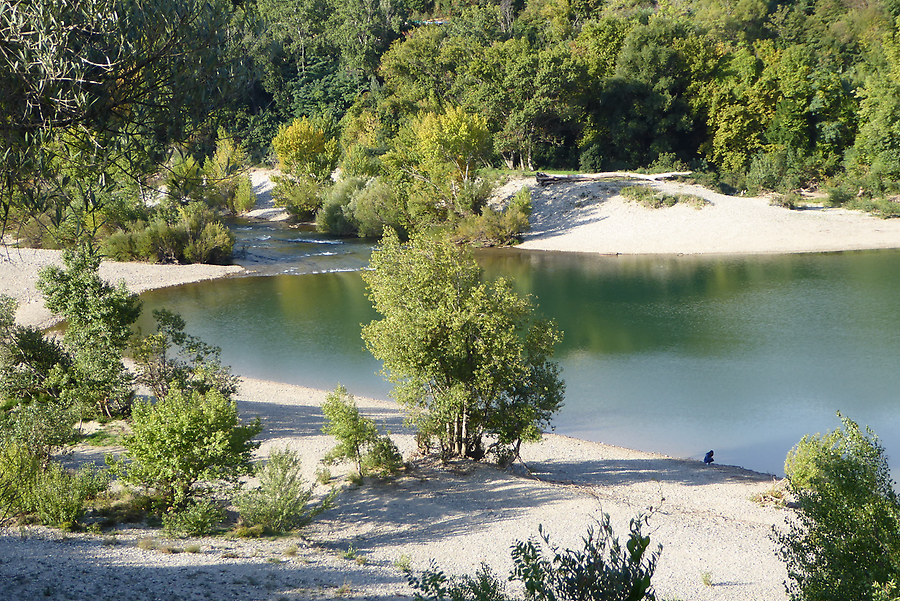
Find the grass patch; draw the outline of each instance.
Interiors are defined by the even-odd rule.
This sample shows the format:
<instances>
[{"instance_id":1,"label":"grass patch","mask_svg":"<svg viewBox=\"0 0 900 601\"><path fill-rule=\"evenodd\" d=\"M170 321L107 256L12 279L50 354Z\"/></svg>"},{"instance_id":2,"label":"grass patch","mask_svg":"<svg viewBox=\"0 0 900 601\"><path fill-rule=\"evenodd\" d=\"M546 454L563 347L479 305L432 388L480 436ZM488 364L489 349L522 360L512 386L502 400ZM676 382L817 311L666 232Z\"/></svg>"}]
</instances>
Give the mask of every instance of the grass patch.
<instances>
[{"instance_id":1,"label":"grass patch","mask_svg":"<svg viewBox=\"0 0 900 601\"><path fill-rule=\"evenodd\" d=\"M685 204L698 209L710 203L704 199L695 195L679 194L673 195L655 191L654 189L647 185L634 185L625 187L620 190L620 194L627 199L637 202L643 206L649 208L656 209L675 206L677 204Z\"/></svg>"},{"instance_id":2,"label":"grass patch","mask_svg":"<svg viewBox=\"0 0 900 601\"><path fill-rule=\"evenodd\" d=\"M763 491L751 495L750 500L759 505L765 507L769 506L777 508L784 508L787 504L787 490L786 479L779 482L773 482L771 487Z\"/></svg>"},{"instance_id":3,"label":"grass patch","mask_svg":"<svg viewBox=\"0 0 900 601\"><path fill-rule=\"evenodd\" d=\"M101 425L99 429L91 433L81 437L80 442L93 447L101 447L122 446L122 436L128 431L128 427L126 423L120 420L116 420Z\"/></svg>"}]
</instances>

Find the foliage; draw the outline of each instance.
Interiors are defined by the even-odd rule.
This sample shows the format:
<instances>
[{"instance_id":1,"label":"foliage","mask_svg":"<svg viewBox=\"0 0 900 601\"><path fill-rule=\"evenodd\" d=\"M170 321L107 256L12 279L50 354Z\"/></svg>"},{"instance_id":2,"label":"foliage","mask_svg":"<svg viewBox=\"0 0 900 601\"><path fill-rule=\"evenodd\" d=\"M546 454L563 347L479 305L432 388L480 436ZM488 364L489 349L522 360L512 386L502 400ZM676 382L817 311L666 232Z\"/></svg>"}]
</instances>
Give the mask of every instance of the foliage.
<instances>
[{"instance_id":1,"label":"foliage","mask_svg":"<svg viewBox=\"0 0 900 601\"><path fill-rule=\"evenodd\" d=\"M613 532L608 515L604 514L595 531L592 526L583 540L583 549L561 549L551 543L539 526L540 540L518 541L513 545L512 554L514 565L508 580L522 582L527 600L560 601L604 600L629 601L652 600L656 598L651 582L662 547L650 551L650 537L641 533L642 516L631 521L629 538L623 547ZM439 569L434 566L420 576L408 574L409 585L418 590L415 599L466 601L511 601L516 598L507 594L502 582L483 564L475 575L451 580Z\"/></svg>"},{"instance_id":2,"label":"foliage","mask_svg":"<svg viewBox=\"0 0 900 601\"><path fill-rule=\"evenodd\" d=\"M642 599L655 599L651 581L661 550L661 545L653 552L650 547L650 537L641 533L643 517L631 519L629 539L623 547L613 532L608 514L604 514L596 530L592 526L583 539L583 550L561 549L549 543L549 536L541 532L542 545L532 540L515 544L512 551L515 577L523 582L529 598L550 600L557 599L588 599L626 601L638 601ZM548 547L550 555L545 556L544 545Z\"/></svg>"},{"instance_id":3,"label":"foliage","mask_svg":"<svg viewBox=\"0 0 900 601\"><path fill-rule=\"evenodd\" d=\"M250 440L262 430L259 419L244 425L239 421L236 403L215 390L185 392L173 387L165 397L154 404L147 402L136 402L132 411L131 434L123 437L125 455L131 462L109 460L115 473L129 483L157 491L166 503L175 507L185 507L195 496L205 494L212 486L236 482L239 477L251 472L250 455L258 445Z\"/></svg>"},{"instance_id":4,"label":"foliage","mask_svg":"<svg viewBox=\"0 0 900 601\"><path fill-rule=\"evenodd\" d=\"M265 466L255 471L259 481L259 486L235 496L234 503L240 515L241 521L247 527L262 526L266 531L276 533L285 532L299 529L311 522L320 513L330 508L336 492L332 491L318 504L310 504L314 486L307 486L301 475L301 459L297 453L286 448L281 450L273 449Z\"/></svg>"},{"instance_id":5,"label":"foliage","mask_svg":"<svg viewBox=\"0 0 900 601\"><path fill-rule=\"evenodd\" d=\"M326 139L325 131L304 117L293 121L290 125L281 126L272 142L272 146L278 156L279 166L282 171L298 178L307 178L321 183L328 178L336 165L337 142L333 139Z\"/></svg>"},{"instance_id":6,"label":"foliage","mask_svg":"<svg viewBox=\"0 0 900 601\"><path fill-rule=\"evenodd\" d=\"M114 233L104 242L104 253L112 259L121 261L140 260L161 263L201 263L226 264L231 258L235 238L233 233L221 223L220 219L204 202L192 202L157 215L149 224L135 223L129 230Z\"/></svg>"},{"instance_id":7,"label":"foliage","mask_svg":"<svg viewBox=\"0 0 900 601\"><path fill-rule=\"evenodd\" d=\"M197 391L204 394L211 390L216 390L228 398L237 391L237 377L232 375L227 367L222 366L220 362L221 349L207 344L198 338L184 332L185 322L180 316L165 309L153 311L157 332L136 339L132 350L136 365L136 381L150 388L157 399L165 398L171 388L177 388L183 391Z\"/></svg>"},{"instance_id":8,"label":"foliage","mask_svg":"<svg viewBox=\"0 0 900 601\"><path fill-rule=\"evenodd\" d=\"M358 230L354 222L350 207L354 194L365 186L366 181L362 178L349 177L340 179L325 195L323 206L316 216L316 222L318 231L340 236L354 235Z\"/></svg>"},{"instance_id":9,"label":"foliage","mask_svg":"<svg viewBox=\"0 0 900 601\"><path fill-rule=\"evenodd\" d=\"M275 184L273 195L276 205L286 208L292 217L297 220L306 221L315 217L322 204L322 186L311 178L294 178L287 176L273 176L272 179Z\"/></svg>"},{"instance_id":10,"label":"foliage","mask_svg":"<svg viewBox=\"0 0 900 601\"><path fill-rule=\"evenodd\" d=\"M21 446L28 454L41 462L44 466L48 464L52 456L77 440L77 434L75 427L81 416L79 409L59 402L52 401L23 403L18 405L0 417L1 438L8 443L14 443Z\"/></svg>"},{"instance_id":11,"label":"foliage","mask_svg":"<svg viewBox=\"0 0 900 601\"><path fill-rule=\"evenodd\" d=\"M234 53L234 34L240 29L232 3L222 1L162 0L151 7L137 1L95 0L62 4L46 0L12 3L0 15L0 26L5 50L0 58L2 113L7 116L0 128L8 164L0 184L0 206L5 217L11 204L24 207L33 214L65 215L72 208L82 210L83 225L101 212L112 176L141 180L163 162L174 143L187 141L236 88L243 70Z\"/></svg>"},{"instance_id":12,"label":"foliage","mask_svg":"<svg viewBox=\"0 0 900 601\"><path fill-rule=\"evenodd\" d=\"M0 526L5 526L7 522L26 510L26 498L41 469L41 461L29 452L23 445L5 439L0 441Z\"/></svg>"},{"instance_id":13,"label":"foliage","mask_svg":"<svg viewBox=\"0 0 900 601\"><path fill-rule=\"evenodd\" d=\"M0 294L0 406L7 409L20 402L47 401L58 400L62 392L61 387L67 373L71 369L72 359L59 342L43 335L41 331L33 327L21 326L15 323L16 301L10 297Z\"/></svg>"},{"instance_id":14,"label":"foliage","mask_svg":"<svg viewBox=\"0 0 900 601\"><path fill-rule=\"evenodd\" d=\"M99 413L109 416L126 412L131 402L131 377L122 362L121 355L131 335L130 328L139 315L141 306L137 296L127 290L123 281L114 286L102 280L98 273L100 259L88 250L77 253L65 252L63 256L65 270L53 265L40 269L37 287L44 295L46 307L55 315L63 317L68 325L63 340L73 359L68 382L61 394L63 401L94 409Z\"/></svg>"},{"instance_id":15,"label":"foliage","mask_svg":"<svg viewBox=\"0 0 900 601\"><path fill-rule=\"evenodd\" d=\"M73 473L54 462L38 472L28 488L23 500L23 508L25 512L35 514L40 522L44 525L69 528L83 516L85 509L85 503L107 489L110 477L106 471L97 469L93 464L86 464Z\"/></svg>"},{"instance_id":16,"label":"foliage","mask_svg":"<svg viewBox=\"0 0 900 601\"><path fill-rule=\"evenodd\" d=\"M458 248L445 238L413 237L408 246L401 246L397 234L389 230L372 256L370 270L363 272L369 296L382 318L364 326L362 335L370 352L384 363L383 372L395 386L392 395L399 401L423 436L439 438L444 456L484 457L484 436L494 437L491 450L511 449L514 455L522 441L540 440L541 432L561 405L564 386L557 365L548 359L560 336L553 323L532 319L533 307L528 299L517 296L504 279L488 284L479 281L481 271L469 253Z\"/></svg>"},{"instance_id":17,"label":"foliage","mask_svg":"<svg viewBox=\"0 0 900 601\"><path fill-rule=\"evenodd\" d=\"M780 545L780 554L787 564L790 597L795 600L874 599L876 590L900 578L900 502L894 489L883 448L870 429L864 434L853 421L838 414L842 422L842 427L823 436L804 437L787 457L786 468L798 506L796 520L790 523L786 531L776 532L775 538Z\"/></svg>"},{"instance_id":18,"label":"foliage","mask_svg":"<svg viewBox=\"0 0 900 601\"><path fill-rule=\"evenodd\" d=\"M462 219L451 236L455 242L484 247L489 246L504 246L513 244L521 240L521 235L530 229L529 217L532 210L530 189L522 187L503 210L497 211L490 207L484 207L480 215L471 215Z\"/></svg>"},{"instance_id":19,"label":"foliage","mask_svg":"<svg viewBox=\"0 0 900 601\"><path fill-rule=\"evenodd\" d=\"M382 178L368 180L365 186L354 193L348 205L348 209L360 237L369 238L381 238L386 228L392 228L404 235L409 227L409 219L403 201L402 195L392 186Z\"/></svg>"},{"instance_id":20,"label":"foliage","mask_svg":"<svg viewBox=\"0 0 900 601\"><path fill-rule=\"evenodd\" d=\"M242 146L230 139L224 129L220 129L216 143L215 153L204 163L203 172L206 179L205 184L207 189L205 201L210 207L224 210L236 214L250 209L255 203L255 196L252 192L252 185L246 173L248 158Z\"/></svg>"},{"instance_id":21,"label":"foliage","mask_svg":"<svg viewBox=\"0 0 900 601\"><path fill-rule=\"evenodd\" d=\"M225 517L225 512L216 502L206 499L192 501L185 507L173 508L162 516L163 529L171 536L179 535L192 536L204 536L210 534L221 524Z\"/></svg>"},{"instance_id":22,"label":"foliage","mask_svg":"<svg viewBox=\"0 0 900 601\"><path fill-rule=\"evenodd\" d=\"M338 445L325 456L326 463L342 460L354 461L358 474L363 476L369 473L375 473L382 477L388 477L396 474L403 466L402 457L388 435L379 435L377 426L374 421L361 415L353 398L344 387L339 385L333 392L328 393L322 407L326 422L323 432L336 438Z\"/></svg>"}]
</instances>

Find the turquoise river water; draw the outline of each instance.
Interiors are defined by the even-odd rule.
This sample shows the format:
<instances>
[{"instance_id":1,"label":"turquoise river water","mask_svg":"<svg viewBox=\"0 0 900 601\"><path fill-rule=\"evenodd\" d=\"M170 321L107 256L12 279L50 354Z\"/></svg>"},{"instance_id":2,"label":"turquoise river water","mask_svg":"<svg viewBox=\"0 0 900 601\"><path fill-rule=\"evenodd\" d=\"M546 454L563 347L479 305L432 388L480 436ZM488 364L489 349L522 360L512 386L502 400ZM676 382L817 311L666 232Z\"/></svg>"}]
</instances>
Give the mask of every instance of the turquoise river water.
<instances>
[{"instance_id":1,"label":"turquoise river water","mask_svg":"<svg viewBox=\"0 0 900 601\"><path fill-rule=\"evenodd\" d=\"M487 278L509 277L519 292L533 295L542 316L554 318L566 335L556 354L567 386L565 405L555 421L557 433L681 457L699 458L713 448L718 462L781 475L786 452L804 435L838 427L837 410L877 432L891 457L900 458L900 251L735 257L616 257L503 250L478 253ZM381 366L364 350L359 326L375 318L358 271L366 264L371 245L356 241L334 241L303 230L238 223L240 260L254 276L209 282L144 293L145 312L163 305L185 317L190 332L223 349L223 361L241 375L330 389L340 382L355 394L386 398L390 388L377 372Z\"/></svg>"}]
</instances>

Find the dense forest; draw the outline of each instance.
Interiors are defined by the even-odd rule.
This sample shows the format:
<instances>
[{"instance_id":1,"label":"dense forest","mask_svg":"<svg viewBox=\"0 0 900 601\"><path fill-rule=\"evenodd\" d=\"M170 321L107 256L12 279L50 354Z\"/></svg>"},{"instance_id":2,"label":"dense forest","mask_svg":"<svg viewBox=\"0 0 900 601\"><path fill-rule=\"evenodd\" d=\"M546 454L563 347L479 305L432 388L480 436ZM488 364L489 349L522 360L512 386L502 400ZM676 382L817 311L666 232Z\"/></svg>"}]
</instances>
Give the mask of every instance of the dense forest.
<instances>
[{"instance_id":1,"label":"dense forest","mask_svg":"<svg viewBox=\"0 0 900 601\"><path fill-rule=\"evenodd\" d=\"M253 202L242 166L269 162L283 169L275 196L300 219L316 219L320 230L342 235L379 236L386 224L404 233L435 223L451 223L462 240L508 240L527 226L528 198L500 213L484 207L497 169L597 171L626 168L691 168L703 182L728 192L773 190L787 196L809 186L828 191L831 202L894 215L900 175L900 3L895 0L800 0L793 2L698 0L647 2L639 0L503 0L495 1L351 0L162 0L151 9L131 0L82 0L60 6L48 1L13 3L1 17L4 121L0 124L8 167L1 187L7 216L32 243L57 244L113 235L107 254L163 260L221 260L229 252L227 231L216 225L215 211L238 212Z\"/></svg>"}]
</instances>

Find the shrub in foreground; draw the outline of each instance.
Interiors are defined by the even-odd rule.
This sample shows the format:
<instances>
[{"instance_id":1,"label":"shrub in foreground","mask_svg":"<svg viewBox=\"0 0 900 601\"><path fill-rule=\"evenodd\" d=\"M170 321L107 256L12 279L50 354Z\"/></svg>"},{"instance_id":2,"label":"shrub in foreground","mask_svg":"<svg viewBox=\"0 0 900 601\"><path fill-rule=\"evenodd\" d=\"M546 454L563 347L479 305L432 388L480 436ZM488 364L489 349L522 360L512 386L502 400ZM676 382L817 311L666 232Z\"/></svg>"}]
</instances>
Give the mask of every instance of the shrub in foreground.
<instances>
[{"instance_id":1,"label":"shrub in foreground","mask_svg":"<svg viewBox=\"0 0 900 601\"><path fill-rule=\"evenodd\" d=\"M126 465L125 461L108 459L114 471L129 483L157 491L169 506L184 507L195 497L219 485L236 483L240 477L253 471L250 461L252 452L259 444L250 440L263 429L258 419L248 424L242 424L239 419L236 404L216 390L184 392L178 389L171 389L166 397L155 404L140 401L134 405L131 425L132 433L124 437L125 455L132 460Z\"/></svg>"},{"instance_id":2,"label":"shrub in foreground","mask_svg":"<svg viewBox=\"0 0 900 601\"><path fill-rule=\"evenodd\" d=\"M823 436L804 437L788 456L785 469L798 503L796 517L786 530L775 534L790 580L788 591L793 601L881 600L890 583L900 582L900 500L894 490L884 450L870 429L864 434L855 422L838 414L843 427Z\"/></svg>"},{"instance_id":3,"label":"shrub in foreground","mask_svg":"<svg viewBox=\"0 0 900 601\"><path fill-rule=\"evenodd\" d=\"M641 531L645 519L639 516L631 521L629 538L623 547L614 533L607 513L595 528L591 527L584 538L582 549L561 549L550 543L548 535L539 528L540 540L518 541L513 545L512 556L515 565L508 580L521 582L525 590L525 598L531 601L631 601L652 600L656 598L651 582L662 547L651 550L649 536L644 536ZM408 575L409 584L417 590L416 599L451 599L455 601L511 601L516 598L506 594L502 582L483 564L477 575L450 579L439 569L434 566L420 576Z\"/></svg>"},{"instance_id":4,"label":"shrub in foreground","mask_svg":"<svg viewBox=\"0 0 900 601\"><path fill-rule=\"evenodd\" d=\"M319 514L330 507L335 493L328 494L320 504L310 504L314 486L307 486L300 474L301 460L297 453L289 449L278 450L274 448L266 465L256 471L261 485L235 497L234 503L239 512L242 523L247 527L262 526L264 530L272 532L284 532L298 529L309 523Z\"/></svg>"}]
</instances>

